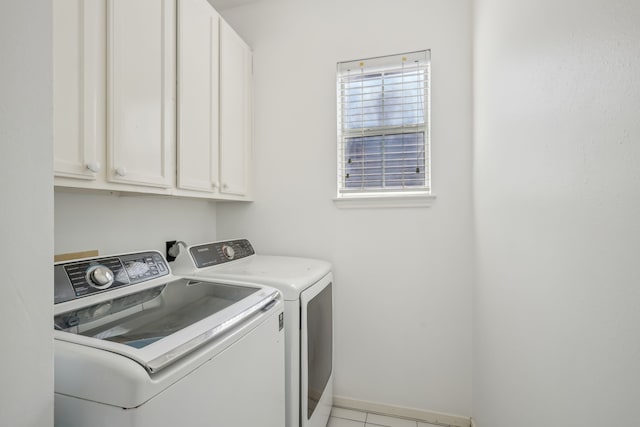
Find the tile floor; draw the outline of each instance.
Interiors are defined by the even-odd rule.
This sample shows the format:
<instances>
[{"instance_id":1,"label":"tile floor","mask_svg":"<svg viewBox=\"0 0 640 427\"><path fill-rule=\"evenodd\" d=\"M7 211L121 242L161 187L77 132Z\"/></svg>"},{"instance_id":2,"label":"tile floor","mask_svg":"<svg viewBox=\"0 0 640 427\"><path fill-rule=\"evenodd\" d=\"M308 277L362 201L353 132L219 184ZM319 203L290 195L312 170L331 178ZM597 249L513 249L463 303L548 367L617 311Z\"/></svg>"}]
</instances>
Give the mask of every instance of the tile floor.
<instances>
[{"instance_id":1,"label":"tile floor","mask_svg":"<svg viewBox=\"0 0 640 427\"><path fill-rule=\"evenodd\" d=\"M348 409L333 407L327 427L377 427L381 426L388 427L442 427L442 426L409 419L391 417Z\"/></svg>"}]
</instances>

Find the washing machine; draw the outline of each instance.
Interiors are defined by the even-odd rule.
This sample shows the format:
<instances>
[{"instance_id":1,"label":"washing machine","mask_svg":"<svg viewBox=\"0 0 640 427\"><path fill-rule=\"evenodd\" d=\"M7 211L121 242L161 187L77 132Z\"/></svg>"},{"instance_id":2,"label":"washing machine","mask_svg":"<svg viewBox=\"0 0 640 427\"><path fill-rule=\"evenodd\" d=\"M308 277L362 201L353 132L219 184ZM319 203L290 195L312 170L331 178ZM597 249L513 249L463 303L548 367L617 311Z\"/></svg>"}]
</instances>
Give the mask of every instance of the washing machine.
<instances>
[{"instance_id":1,"label":"washing machine","mask_svg":"<svg viewBox=\"0 0 640 427\"><path fill-rule=\"evenodd\" d=\"M281 292L274 288L249 282L179 278L173 275L164 256L157 251L145 251L55 264L54 338L55 358L55 426L60 427L141 427L173 426L190 427L233 426L237 427L258 426L281 427L285 424L285 372L284 305Z\"/></svg>"},{"instance_id":2,"label":"washing machine","mask_svg":"<svg viewBox=\"0 0 640 427\"><path fill-rule=\"evenodd\" d=\"M314 259L256 254L252 245L247 239L235 239L187 246L171 265L176 274L195 279L221 280L242 282L246 281L260 283L280 290L283 294L285 307L286 415L286 427L326 427L331 410L333 395L333 278L330 263Z\"/></svg>"}]
</instances>

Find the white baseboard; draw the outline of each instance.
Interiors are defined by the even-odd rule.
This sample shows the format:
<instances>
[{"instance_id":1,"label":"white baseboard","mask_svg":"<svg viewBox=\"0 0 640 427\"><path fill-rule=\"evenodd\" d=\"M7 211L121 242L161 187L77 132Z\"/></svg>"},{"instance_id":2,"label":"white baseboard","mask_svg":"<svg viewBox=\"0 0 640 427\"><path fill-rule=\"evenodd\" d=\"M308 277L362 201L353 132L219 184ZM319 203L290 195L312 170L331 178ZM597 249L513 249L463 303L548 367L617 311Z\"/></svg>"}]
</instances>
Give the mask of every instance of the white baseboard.
<instances>
[{"instance_id":1,"label":"white baseboard","mask_svg":"<svg viewBox=\"0 0 640 427\"><path fill-rule=\"evenodd\" d=\"M333 400L334 406L343 408L376 413L382 415L414 419L428 423L448 425L458 427L473 427L472 420L468 417L454 415L408 408L388 405L379 403L358 400L334 395Z\"/></svg>"}]
</instances>

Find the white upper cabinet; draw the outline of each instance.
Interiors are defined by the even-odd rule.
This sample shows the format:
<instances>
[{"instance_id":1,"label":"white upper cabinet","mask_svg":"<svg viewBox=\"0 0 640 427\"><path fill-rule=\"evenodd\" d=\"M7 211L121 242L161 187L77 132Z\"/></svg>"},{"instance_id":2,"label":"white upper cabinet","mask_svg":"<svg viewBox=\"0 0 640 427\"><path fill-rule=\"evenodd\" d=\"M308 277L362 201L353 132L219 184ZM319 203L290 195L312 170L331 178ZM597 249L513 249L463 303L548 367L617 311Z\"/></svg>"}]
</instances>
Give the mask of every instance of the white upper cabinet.
<instances>
[{"instance_id":1,"label":"white upper cabinet","mask_svg":"<svg viewBox=\"0 0 640 427\"><path fill-rule=\"evenodd\" d=\"M177 146L177 186L181 189L215 194L219 187L219 25L220 19L217 13L206 0L178 0L178 98L177 111L178 123Z\"/></svg>"},{"instance_id":2,"label":"white upper cabinet","mask_svg":"<svg viewBox=\"0 0 640 427\"><path fill-rule=\"evenodd\" d=\"M105 104L105 36L104 3L93 0L68 0L56 2L53 11L53 77L54 151L54 172L57 177L66 177L87 180L94 180L103 167L104 156L99 156L104 147L105 130L104 126Z\"/></svg>"},{"instance_id":3,"label":"white upper cabinet","mask_svg":"<svg viewBox=\"0 0 640 427\"><path fill-rule=\"evenodd\" d=\"M107 0L107 94L108 104L107 115L108 181L148 186L173 187L175 179L175 55L176 50L175 37L176 15L175 0L139 0L133 1Z\"/></svg>"},{"instance_id":4,"label":"white upper cabinet","mask_svg":"<svg viewBox=\"0 0 640 427\"><path fill-rule=\"evenodd\" d=\"M221 187L220 192L231 195L246 195L248 191L249 179L249 168L251 152L252 106L251 86L252 78L252 59L251 50L226 22L222 21L220 28L220 125Z\"/></svg>"},{"instance_id":5,"label":"white upper cabinet","mask_svg":"<svg viewBox=\"0 0 640 427\"><path fill-rule=\"evenodd\" d=\"M205 0L62 0L53 2L54 90L54 185L64 187L233 200L249 200L249 163L251 159L251 98L252 62L250 49Z\"/></svg>"}]
</instances>

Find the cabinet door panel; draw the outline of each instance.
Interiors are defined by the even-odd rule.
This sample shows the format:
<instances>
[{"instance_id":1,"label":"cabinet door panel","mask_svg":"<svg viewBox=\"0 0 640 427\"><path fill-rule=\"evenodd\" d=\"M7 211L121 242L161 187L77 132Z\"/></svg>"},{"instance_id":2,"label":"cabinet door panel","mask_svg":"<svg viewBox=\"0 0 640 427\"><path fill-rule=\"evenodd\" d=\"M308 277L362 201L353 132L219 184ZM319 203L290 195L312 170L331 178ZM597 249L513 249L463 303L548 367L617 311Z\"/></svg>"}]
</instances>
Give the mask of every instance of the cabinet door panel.
<instances>
[{"instance_id":1,"label":"cabinet door panel","mask_svg":"<svg viewBox=\"0 0 640 427\"><path fill-rule=\"evenodd\" d=\"M175 0L139 0L131 1L109 0L107 13L108 27L108 156L109 169L107 175L109 181L164 187L170 187L174 184L175 135Z\"/></svg>"},{"instance_id":2,"label":"cabinet door panel","mask_svg":"<svg viewBox=\"0 0 640 427\"><path fill-rule=\"evenodd\" d=\"M54 153L54 176L94 180L103 160L103 156L99 156L99 151L104 149L105 75L105 28L104 1L88 0L71 0L55 2L53 9L53 75Z\"/></svg>"},{"instance_id":3,"label":"cabinet door panel","mask_svg":"<svg viewBox=\"0 0 640 427\"><path fill-rule=\"evenodd\" d=\"M251 53L248 47L227 24L223 22L220 27L221 50L220 55L220 109L221 181L222 185L221 192L229 194L243 195L247 194L248 180L248 162L251 136Z\"/></svg>"},{"instance_id":4,"label":"cabinet door panel","mask_svg":"<svg viewBox=\"0 0 640 427\"><path fill-rule=\"evenodd\" d=\"M219 37L219 16L206 0L179 0L178 9L178 157L178 188L208 192L213 192L218 185L219 170L218 165L219 153L218 133Z\"/></svg>"}]
</instances>

